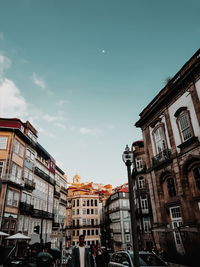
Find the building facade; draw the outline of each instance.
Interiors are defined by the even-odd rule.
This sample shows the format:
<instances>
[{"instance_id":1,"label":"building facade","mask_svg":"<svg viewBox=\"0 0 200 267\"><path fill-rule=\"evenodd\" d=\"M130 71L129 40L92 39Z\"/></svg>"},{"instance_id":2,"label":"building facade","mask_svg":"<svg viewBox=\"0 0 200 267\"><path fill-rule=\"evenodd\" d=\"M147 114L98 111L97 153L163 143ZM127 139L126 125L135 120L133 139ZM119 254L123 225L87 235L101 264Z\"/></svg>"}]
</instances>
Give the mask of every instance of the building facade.
<instances>
[{"instance_id":1,"label":"building facade","mask_svg":"<svg viewBox=\"0 0 200 267\"><path fill-rule=\"evenodd\" d=\"M0 176L2 183L2 188L0 198L0 212L1 210L0 224L1 230L11 234L13 234L19 231L31 237L31 243L40 242L51 242L52 226L54 216L53 212L54 200L54 189L56 168L55 161L51 155L37 142L37 131L28 121L25 123L18 119L6 119L0 118ZM34 230L37 225L39 228L38 233Z\"/></svg>"},{"instance_id":2,"label":"building facade","mask_svg":"<svg viewBox=\"0 0 200 267\"><path fill-rule=\"evenodd\" d=\"M135 163L135 170L134 174L135 174L134 194L136 207L136 215L138 234L139 242L139 246L140 250L147 250L151 251L155 245L152 230L152 226L153 218L152 213L150 196L149 192L148 183L146 175L146 155L144 149L144 144L143 140L139 140L132 143L132 151L134 155Z\"/></svg>"},{"instance_id":3,"label":"building facade","mask_svg":"<svg viewBox=\"0 0 200 267\"><path fill-rule=\"evenodd\" d=\"M199 101L200 95L200 49L192 57L167 84L141 113L140 118L136 126L142 128L146 158L146 172L152 208L153 222L153 230L157 248L161 248L173 256L175 250L177 255L186 255L192 257L198 254L198 249L200 246L200 105Z\"/></svg>"},{"instance_id":4,"label":"building facade","mask_svg":"<svg viewBox=\"0 0 200 267\"><path fill-rule=\"evenodd\" d=\"M67 204L66 231L67 247L73 246L78 244L79 236L81 234L85 235L86 244L89 246L92 244L101 244L101 233L102 211L102 207L105 199L108 194L109 196L112 189L112 185L103 185L90 182L81 183L79 174L73 177L73 182L68 188Z\"/></svg>"},{"instance_id":5,"label":"building facade","mask_svg":"<svg viewBox=\"0 0 200 267\"><path fill-rule=\"evenodd\" d=\"M114 193L107 199L105 213L106 211L105 218L105 223L107 226L107 234L108 242L106 242L107 246L113 250L114 251L116 251L124 249L129 249L132 247L131 228L130 216L129 197L128 188L126 187L120 189Z\"/></svg>"}]
</instances>

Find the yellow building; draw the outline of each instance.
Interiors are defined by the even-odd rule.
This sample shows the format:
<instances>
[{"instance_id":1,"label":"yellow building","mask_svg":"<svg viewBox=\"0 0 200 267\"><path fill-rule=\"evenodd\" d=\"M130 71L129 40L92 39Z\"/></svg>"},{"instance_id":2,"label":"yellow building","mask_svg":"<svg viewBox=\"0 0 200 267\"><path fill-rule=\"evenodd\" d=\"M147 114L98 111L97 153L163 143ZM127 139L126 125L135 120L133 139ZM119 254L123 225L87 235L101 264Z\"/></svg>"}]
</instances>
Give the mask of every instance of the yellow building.
<instances>
[{"instance_id":1,"label":"yellow building","mask_svg":"<svg viewBox=\"0 0 200 267\"><path fill-rule=\"evenodd\" d=\"M73 177L73 183L68 187L66 223L67 229L66 235L67 237L67 247L78 244L78 238L80 234L84 234L85 236L86 243L88 246L92 244L100 244L101 242L100 238L101 234L101 230L102 206L102 200L105 196L109 197L112 186L108 185L106 186L90 182L81 183L79 174Z\"/></svg>"}]
</instances>

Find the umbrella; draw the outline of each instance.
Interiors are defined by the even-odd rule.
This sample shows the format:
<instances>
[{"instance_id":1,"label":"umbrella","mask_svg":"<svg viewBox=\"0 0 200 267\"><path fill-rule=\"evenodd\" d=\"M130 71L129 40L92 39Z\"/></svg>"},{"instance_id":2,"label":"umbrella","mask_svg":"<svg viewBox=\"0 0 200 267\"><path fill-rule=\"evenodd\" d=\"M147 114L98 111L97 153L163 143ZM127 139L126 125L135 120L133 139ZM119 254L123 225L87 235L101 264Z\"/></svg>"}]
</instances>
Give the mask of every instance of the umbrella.
<instances>
[{"instance_id":1,"label":"umbrella","mask_svg":"<svg viewBox=\"0 0 200 267\"><path fill-rule=\"evenodd\" d=\"M19 233L15 234L4 239L9 240L16 240L16 244L15 249L16 249L15 256L17 256L18 252L18 245L17 241L24 240L30 240L31 238L27 236L22 234L23 233Z\"/></svg>"},{"instance_id":2,"label":"umbrella","mask_svg":"<svg viewBox=\"0 0 200 267\"><path fill-rule=\"evenodd\" d=\"M9 236L9 234L5 233L0 231L0 236Z\"/></svg>"},{"instance_id":3,"label":"umbrella","mask_svg":"<svg viewBox=\"0 0 200 267\"><path fill-rule=\"evenodd\" d=\"M20 233L16 233L18 234L15 234L4 239L9 240L30 240L31 238L27 236Z\"/></svg>"}]
</instances>

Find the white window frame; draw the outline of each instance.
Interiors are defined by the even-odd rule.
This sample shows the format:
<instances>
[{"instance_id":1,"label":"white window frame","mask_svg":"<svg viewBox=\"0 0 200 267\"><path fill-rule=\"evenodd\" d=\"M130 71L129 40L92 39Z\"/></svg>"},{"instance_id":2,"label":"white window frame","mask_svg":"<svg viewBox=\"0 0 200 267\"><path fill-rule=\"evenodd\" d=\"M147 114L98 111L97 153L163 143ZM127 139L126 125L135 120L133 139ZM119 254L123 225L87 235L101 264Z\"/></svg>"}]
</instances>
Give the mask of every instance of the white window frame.
<instances>
[{"instance_id":1,"label":"white window frame","mask_svg":"<svg viewBox=\"0 0 200 267\"><path fill-rule=\"evenodd\" d=\"M0 136L0 150L6 150L7 149L8 137L6 136Z\"/></svg>"},{"instance_id":2,"label":"white window frame","mask_svg":"<svg viewBox=\"0 0 200 267\"><path fill-rule=\"evenodd\" d=\"M156 154L159 154L163 152L166 148L166 140L165 136L164 125L162 124L158 126L157 126L153 132L154 142L155 146Z\"/></svg>"},{"instance_id":3,"label":"white window frame","mask_svg":"<svg viewBox=\"0 0 200 267\"><path fill-rule=\"evenodd\" d=\"M136 157L135 164L136 162L136 169L138 172L143 170L143 168L144 166L142 157Z\"/></svg>"},{"instance_id":4,"label":"white window frame","mask_svg":"<svg viewBox=\"0 0 200 267\"><path fill-rule=\"evenodd\" d=\"M179 130L181 137L182 142L184 142L190 139L194 135L193 132L191 121L189 114L189 113L186 109L186 111L181 112L177 118L177 119Z\"/></svg>"},{"instance_id":5,"label":"white window frame","mask_svg":"<svg viewBox=\"0 0 200 267\"><path fill-rule=\"evenodd\" d=\"M4 177L3 176L4 166L4 161L0 161L0 178Z\"/></svg>"}]
</instances>

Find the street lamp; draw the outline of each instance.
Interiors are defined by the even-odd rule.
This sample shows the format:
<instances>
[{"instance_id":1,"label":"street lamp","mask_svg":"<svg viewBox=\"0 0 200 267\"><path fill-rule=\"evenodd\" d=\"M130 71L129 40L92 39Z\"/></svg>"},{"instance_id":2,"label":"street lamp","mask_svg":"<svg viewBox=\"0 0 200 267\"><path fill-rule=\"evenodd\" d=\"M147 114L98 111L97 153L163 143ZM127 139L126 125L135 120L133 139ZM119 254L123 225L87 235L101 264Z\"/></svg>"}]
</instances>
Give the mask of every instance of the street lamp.
<instances>
[{"instance_id":1,"label":"street lamp","mask_svg":"<svg viewBox=\"0 0 200 267\"><path fill-rule=\"evenodd\" d=\"M125 150L123 153L122 158L124 162L127 167L128 182L129 188L129 196L130 210L132 237L132 245L134 253L134 265L135 267L139 267L139 249L138 242L137 229L137 225L135 213L135 202L133 189L134 183L133 179L135 174L133 169L132 175L131 172L131 166L134 162L134 156L132 152L130 150L127 144Z\"/></svg>"}]
</instances>

